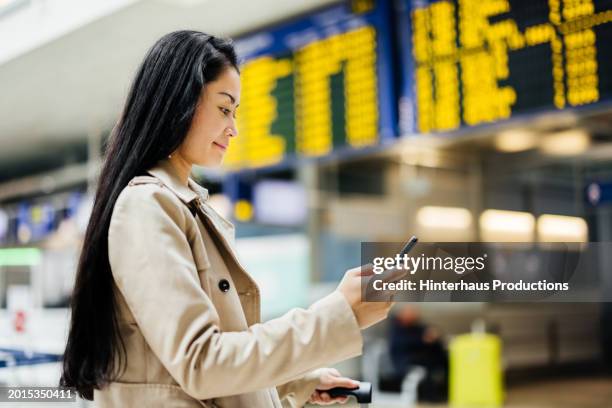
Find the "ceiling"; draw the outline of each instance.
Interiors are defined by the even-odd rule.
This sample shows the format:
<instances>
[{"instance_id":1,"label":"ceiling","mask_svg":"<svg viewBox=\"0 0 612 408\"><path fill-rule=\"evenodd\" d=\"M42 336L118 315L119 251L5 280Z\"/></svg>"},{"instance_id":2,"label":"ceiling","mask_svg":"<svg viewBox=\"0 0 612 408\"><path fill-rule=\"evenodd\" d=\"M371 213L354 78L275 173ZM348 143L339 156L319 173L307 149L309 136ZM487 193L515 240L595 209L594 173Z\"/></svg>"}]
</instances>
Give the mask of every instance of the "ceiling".
<instances>
[{"instance_id":1,"label":"ceiling","mask_svg":"<svg viewBox=\"0 0 612 408\"><path fill-rule=\"evenodd\" d=\"M56 40L0 66L0 174L6 168L32 161L44 160L45 156L56 155L65 146L85 145L88 135L99 134L111 128L117 117L127 92L129 82L145 52L161 35L176 29L196 29L219 35L235 35L333 3L337 0L313 0L295 1L261 0L212 1L208 0L143 0L76 30Z\"/></svg>"}]
</instances>

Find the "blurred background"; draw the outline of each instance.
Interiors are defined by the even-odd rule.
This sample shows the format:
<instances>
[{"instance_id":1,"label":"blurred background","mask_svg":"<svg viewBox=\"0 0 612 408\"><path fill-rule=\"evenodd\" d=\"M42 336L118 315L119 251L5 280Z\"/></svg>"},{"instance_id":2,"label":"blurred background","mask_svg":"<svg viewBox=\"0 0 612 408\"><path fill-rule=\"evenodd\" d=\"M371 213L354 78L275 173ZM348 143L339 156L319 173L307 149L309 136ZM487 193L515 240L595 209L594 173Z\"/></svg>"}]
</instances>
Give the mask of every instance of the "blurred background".
<instances>
[{"instance_id":1,"label":"blurred background","mask_svg":"<svg viewBox=\"0 0 612 408\"><path fill-rule=\"evenodd\" d=\"M415 233L421 241L604 242L612 239L612 0L311 0L307 1L239 0L0 0L0 385L56 385L67 331L69 302L77 261L108 136L122 108L131 78L148 48L164 33L185 27L234 38L242 61L242 99L238 112L239 136L233 140L222 170L195 168L194 177L209 190L214 207L236 224L238 254L261 287L263 320L279 316L292 307L304 307L333 290L346 269L359 265L361 241L403 241ZM612 407L612 307L595 299L588 303L397 303L389 318L364 332L364 355L336 366L345 375L374 383L374 407ZM595 273L605 291L612 291L612 253L602 253ZM90 406L83 401L65 406Z\"/></svg>"}]
</instances>

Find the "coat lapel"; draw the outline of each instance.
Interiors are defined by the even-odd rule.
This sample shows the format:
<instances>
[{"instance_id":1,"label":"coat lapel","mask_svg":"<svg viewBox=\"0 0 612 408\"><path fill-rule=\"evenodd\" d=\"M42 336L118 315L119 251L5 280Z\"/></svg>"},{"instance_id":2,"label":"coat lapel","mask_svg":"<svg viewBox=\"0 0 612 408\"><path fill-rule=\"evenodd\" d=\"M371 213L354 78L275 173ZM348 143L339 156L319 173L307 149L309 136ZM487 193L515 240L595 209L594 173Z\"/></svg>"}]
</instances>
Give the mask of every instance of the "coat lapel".
<instances>
[{"instance_id":1,"label":"coat lapel","mask_svg":"<svg viewBox=\"0 0 612 408\"><path fill-rule=\"evenodd\" d=\"M248 324L250 325L261 321L260 306L260 290L254 279L248 274L235 253L233 246L233 225L227 221L218 214L207 204L198 199L195 206L198 215L204 226L217 244L238 291L245 313Z\"/></svg>"},{"instance_id":2,"label":"coat lapel","mask_svg":"<svg viewBox=\"0 0 612 408\"><path fill-rule=\"evenodd\" d=\"M184 203L195 211L205 228L217 243L225 261L227 267L237 287L249 325L260 321L260 290L256 282L246 271L240 262L234 250L234 225L216 212L207 202L209 197L208 190L201 186L192 179L188 178L187 185L183 184L172 164L167 158L158 162L156 166L148 170L148 173L159 179Z\"/></svg>"}]
</instances>

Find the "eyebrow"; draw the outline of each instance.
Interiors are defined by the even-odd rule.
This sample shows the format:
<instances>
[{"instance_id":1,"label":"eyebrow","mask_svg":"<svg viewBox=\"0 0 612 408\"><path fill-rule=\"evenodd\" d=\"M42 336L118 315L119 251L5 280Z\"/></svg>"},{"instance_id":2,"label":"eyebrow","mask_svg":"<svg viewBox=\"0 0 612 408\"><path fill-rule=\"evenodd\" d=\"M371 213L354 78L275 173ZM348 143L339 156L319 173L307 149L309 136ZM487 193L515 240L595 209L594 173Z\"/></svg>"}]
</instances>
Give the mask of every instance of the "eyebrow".
<instances>
[{"instance_id":1,"label":"eyebrow","mask_svg":"<svg viewBox=\"0 0 612 408\"><path fill-rule=\"evenodd\" d=\"M224 95L230 98L233 105L236 101L234 97L230 94L226 92L220 91L222 92L218 92L218 94ZM236 106L238 106L237 104Z\"/></svg>"}]
</instances>

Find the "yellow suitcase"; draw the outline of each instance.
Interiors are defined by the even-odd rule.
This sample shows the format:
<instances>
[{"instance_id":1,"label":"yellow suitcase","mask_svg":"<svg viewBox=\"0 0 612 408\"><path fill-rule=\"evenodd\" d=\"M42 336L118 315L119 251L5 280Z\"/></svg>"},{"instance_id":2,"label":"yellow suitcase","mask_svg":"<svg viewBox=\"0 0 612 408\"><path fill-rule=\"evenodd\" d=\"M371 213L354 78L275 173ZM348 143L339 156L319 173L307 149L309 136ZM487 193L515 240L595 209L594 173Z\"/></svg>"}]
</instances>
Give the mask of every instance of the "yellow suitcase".
<instances>
[{"instance_id":1,"label":"yellow suitcase","mask_svg":"<svg viewBox=\"0 0 612 408\"><path fill-rule=\"evenodd\" d=\"M480 408L489 407L502 407L504 395L503 384L503 376L501 362L501 342L498 336L482 333L472 333L458 336L451 341L449 348L450 352L449 371L449 402L452 407L476 407Z\"/></svg>"}]
</instances>

